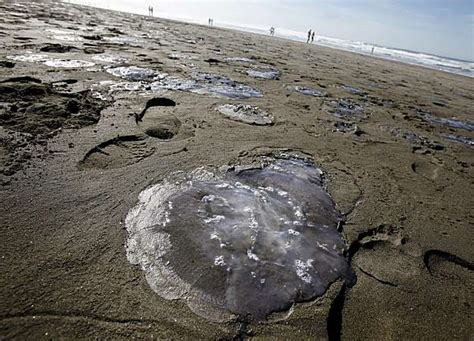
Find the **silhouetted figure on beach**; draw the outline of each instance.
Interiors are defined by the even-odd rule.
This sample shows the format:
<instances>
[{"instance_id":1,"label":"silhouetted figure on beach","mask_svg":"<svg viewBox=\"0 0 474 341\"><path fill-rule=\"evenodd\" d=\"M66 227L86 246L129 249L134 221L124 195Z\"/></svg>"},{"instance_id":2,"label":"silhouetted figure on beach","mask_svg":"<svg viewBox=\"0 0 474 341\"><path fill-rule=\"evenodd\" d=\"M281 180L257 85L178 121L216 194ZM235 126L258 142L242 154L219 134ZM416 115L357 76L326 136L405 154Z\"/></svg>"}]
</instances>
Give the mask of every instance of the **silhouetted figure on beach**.
<instances>
[{"instance_id":1,"label":"silhouetted figure on beach","mask_svg":"<svg viewBox=\"0 0 474 341\"><path fill-rule=\"evenodd\" d=\"M149 15L149 16L153 17L153 8L154 7L150 6L148 7Z\"/></svg>"},{"instance_id":2,"label":"silhouetted figure on beach","mask_svg":"<svg viewBox=\"0 0 474 341\"><path fill-rule=\"evenodd\" d=\"M208 21L209 26L213 26L213 18L209 18Z\"/></svg>"},{"instance_id":3,"label":"silhouetted figure on beach","mask_svg":"<svg viewBox=\"0 0 474 341\"><path fill-rule=\"evenodd\" d=\"M307 39L307 43L311 42L310 41L311 36L312 32L311 28L308 32Z\"/></svg>"},{"instance_id":4,"label":"silhouetted figure on beach","mask_svg":"<svg viewBox=\"0 0 474 341\"><path fill-rule=\"evenodd\" d=\"M372 47L371 54L375 53L374 52L375 47Z\"/></svg>"},{"instance_id":5,"label":"silhouetted figure on beach","mask_svg":"<svg viewBox=\"0 0 474 341\"><path fill-rule=\"evenodd\" d=\"M315 36L315 32L313 31L311 35L311 43L315 42L314 41Z\"/></svg>"},{"instance_id":6,"label":"silhouetted figure on beach","mask_svg":"<svg viewBox=\"0 0 474 341\"><path fill-rule=\"evenodd\" d=\"M271 27L270 30L270 35L273 36L274 36L275 32L275 28L273 27Z\"/></svg>"}]
</instances>

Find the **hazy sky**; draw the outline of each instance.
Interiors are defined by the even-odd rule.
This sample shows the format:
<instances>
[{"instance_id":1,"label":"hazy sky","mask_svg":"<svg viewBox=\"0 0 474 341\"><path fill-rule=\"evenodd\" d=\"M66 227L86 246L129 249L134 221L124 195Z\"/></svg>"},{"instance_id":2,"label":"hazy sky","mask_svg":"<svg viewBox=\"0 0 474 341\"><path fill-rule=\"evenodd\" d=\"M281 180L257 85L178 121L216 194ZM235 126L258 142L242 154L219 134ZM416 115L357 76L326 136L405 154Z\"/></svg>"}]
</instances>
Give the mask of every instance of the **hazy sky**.
<instances>
[{"instance_id":1,"label":"hazy sky","mask_svg":"<svg viewBox=\"0 0 474 341\"><path fill-rule=\"evenodd\" d=\"M154 6L155 16L163 15L169 17L198 20L205 23L209 17L213 17L216 24L223 23L266 28L272 26L291 30L305 32L311 28L321 35L359 41L386 46L412 50L467 60L474 61L474 0L279 0L275 1L267 0L118 0L108 1L78 0L78 2L147 14L148 5Z\"/></svg>"}]
</instances>

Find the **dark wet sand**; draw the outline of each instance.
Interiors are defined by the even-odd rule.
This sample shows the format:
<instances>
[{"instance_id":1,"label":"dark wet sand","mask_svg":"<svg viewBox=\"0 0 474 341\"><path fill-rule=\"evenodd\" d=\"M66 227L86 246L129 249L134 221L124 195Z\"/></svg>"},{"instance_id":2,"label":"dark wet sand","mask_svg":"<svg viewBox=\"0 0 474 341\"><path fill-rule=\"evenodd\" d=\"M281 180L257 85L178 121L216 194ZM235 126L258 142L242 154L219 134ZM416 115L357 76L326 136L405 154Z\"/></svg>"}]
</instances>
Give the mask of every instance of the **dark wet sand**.
<instances>
[{"instance_id":1,"label":"dark wet sand","mask_svg":"<svg viewBox=\"0 0 474 341\"><path fill-rule=\"evenodd\" d=\"M426 114L473 122L474 79L280 39L88 8L63 5L14 6L2 3L0 7L0 77L1 95L0 118L0 230L1 236L0 339L99 338L153 338L228 339L236 337L303 339L471 339L474 334L472 323L473 281L473 146L448 139L442 135L459 135L473 139L474 132L426 122ZM269 324L212 323L192 313L183 301L165 301L150 289L141 270L126 260L124 218L142 190L178 170L190 170L203 165L224 165L249 162L268 152L281 149L308 153L326 173L329 191L347 220L342 228L348 245L348 255L358 280L351 286L334 283L323 297L312 303L297 305L288 320ZM263 97L238 101L181 91L154 93L147 91L100 92L109 99L104 102L96 98L98 93L79 92L93 88L101 81L121 81L103 69L111 64L92 60L100 51L128 59L116 66L138 66L186 79L196 70L221 75L263 91ZM274 117L274 125L258 126L229 120L214 109L229 102L256 105ZM177 106L157 107L168 119L160 123L155 137L148 137L136 119L152 97L164 97L175 101ZM69 69L52 67L40 62L11 61L7 56L25 54L27 50L54 58L93 61L96 66ZM250 65L224 60L227 56L253 58L255 66L269 65L282 73L277 80L253 78L246 73ZM82 30L82 41L59 41L50 30ZM325 97L307 96L287 89L294 85L310 87L326 93ZM341 99L364 109L352 115L336 110ZM134 37L137 41L119 44L117 38ZM11 78L25 75L41 81Z\"/></svg>"}]
</instances>

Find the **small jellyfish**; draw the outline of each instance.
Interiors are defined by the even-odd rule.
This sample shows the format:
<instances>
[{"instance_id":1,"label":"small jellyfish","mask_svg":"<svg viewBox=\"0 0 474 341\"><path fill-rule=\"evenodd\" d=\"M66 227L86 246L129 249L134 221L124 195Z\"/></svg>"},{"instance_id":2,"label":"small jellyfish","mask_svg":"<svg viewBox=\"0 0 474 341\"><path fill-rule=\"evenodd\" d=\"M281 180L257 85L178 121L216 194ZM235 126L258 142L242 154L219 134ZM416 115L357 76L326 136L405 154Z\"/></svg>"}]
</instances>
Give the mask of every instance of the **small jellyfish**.
<instances>
[{"instance_id":1,"label":"small jellyfish","mask_svg":"<svg viewBox=\"0 0 474 341\"><path fill-rule=\"evenodd\" d=\"M269 68L256 68L245 71L250 77L258 78L272 80L278 79L280 76L280 72L277 70Z\"/></svg>"},{"instance_id":2,"label":"small jellyfish","mask_svg":"<svg viewBox=\"0 0 474 341\"><path fill-rule=\"evenodd\" d=\"M132 81L142 81L151 80L158 75L156 72L150 69L133 66L125 66L121 67L109 68L105 71L117 77L123 78Z\"/></svg>"},{"instance_id":3,"label":"small jellyfish","mask_svg":"<svg viewBox=\"0 0 474 341\"><path fill-rule=\"evenodd\" d=\"M270 125L274 123L274 119L273 116L266 112L255 106L240 104L225 104L217 107L217 111L223 115L234 121L238 121L249 124L260 125Z\"/></svg>"}]
</instances>

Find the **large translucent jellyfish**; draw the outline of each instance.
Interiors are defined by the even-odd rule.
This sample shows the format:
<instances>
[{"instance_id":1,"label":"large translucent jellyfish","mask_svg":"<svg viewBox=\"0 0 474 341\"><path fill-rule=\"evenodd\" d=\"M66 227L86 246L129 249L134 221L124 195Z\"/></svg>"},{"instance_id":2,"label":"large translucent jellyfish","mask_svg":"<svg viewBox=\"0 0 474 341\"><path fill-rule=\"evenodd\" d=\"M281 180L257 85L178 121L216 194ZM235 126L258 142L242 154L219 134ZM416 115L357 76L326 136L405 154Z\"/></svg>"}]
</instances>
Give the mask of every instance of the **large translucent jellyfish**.
<instances>
[{"instance_id":1,"label":"large translucent jellyfish","mask_svg":"<svg viewBox=\"0 0 474 341\"><path fill-rule=\"evenodd\" d=\"M263 95L260 90L255 89L247 85L236 82L235 81L224 76L205 73L198 73L193 76L199 85L196 89L189 90L195 93L215 96L218 97L224 97L236 99L245 99L255 97L262 97Z\"/></svg>"},{"instance_id":2,"label":"large translucent jellyfish","mask_svg":"<svg viewBox=\"0 0 474 341\"><path fill-rule=\"evenodd\" d=\"M274 312L287 312L295 303L313 300L323 295L332 282L352 275L343 253L346 246L336 228L340 218L333 201L323 187L321 170L305 160L290 157L285 159L266 159L259 167L241 167L224 170L199 168L189 173L177 173L140 193L138 204L130 210L125 222L128 232L127 255L130 262L141 266L152 289L165 299L183 299L195 313L211 320L221 321L233 318L242 318L265 322Z\"/></svg>"}]
</instances>

